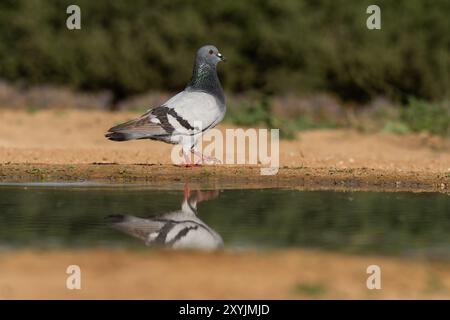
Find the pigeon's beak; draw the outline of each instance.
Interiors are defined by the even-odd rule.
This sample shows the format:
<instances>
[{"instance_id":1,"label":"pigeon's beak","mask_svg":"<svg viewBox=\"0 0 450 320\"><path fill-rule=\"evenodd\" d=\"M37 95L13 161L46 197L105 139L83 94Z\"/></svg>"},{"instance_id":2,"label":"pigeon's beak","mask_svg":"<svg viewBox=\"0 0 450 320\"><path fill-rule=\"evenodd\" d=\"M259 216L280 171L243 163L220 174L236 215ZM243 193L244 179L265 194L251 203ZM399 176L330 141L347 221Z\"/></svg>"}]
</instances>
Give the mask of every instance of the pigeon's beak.
<instances>
[{"instance_id":1,"label":"pigeon's beak","mask_svg":"<svg viewBox=\"0 0 450 320\"><path fill-rule=\"evenodd\" d=\"M225 62L226 60L226 59L221 53L217 53L217 56L220 60Z\"/></svg>"}]
</instances>

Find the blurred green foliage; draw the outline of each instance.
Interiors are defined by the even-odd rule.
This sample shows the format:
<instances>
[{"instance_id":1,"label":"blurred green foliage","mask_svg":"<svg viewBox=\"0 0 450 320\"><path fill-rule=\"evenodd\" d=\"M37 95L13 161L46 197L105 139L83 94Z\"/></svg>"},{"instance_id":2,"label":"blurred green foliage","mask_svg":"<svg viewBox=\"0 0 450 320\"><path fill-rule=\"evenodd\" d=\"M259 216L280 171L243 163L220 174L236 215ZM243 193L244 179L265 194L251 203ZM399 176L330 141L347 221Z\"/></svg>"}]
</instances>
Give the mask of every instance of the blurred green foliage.
<instances>
[{"instance_id":1,"label":"blurred green foliage","mask_svg":"<svg viewBox=\"0 0 450 320\"><path fill-rule=\"evenodd\" d=\"M225 88L233 92L256 90L269 94L298 93L321 91L333 92L344 99L364 101L382 93L396 101L405 102L409 96L430 100L440 100L449 96L450 41L449 22L450 2L446 0L427 1L423 0L376 1L381 8L382 30L370 30L366 29L366 7L374 2L369 0L357 1L294 0L280 1L167 0L163 1L126 0L3 0L0 4L0 78L29 84L48 83L69 85L76 89L91 90L106 89L113 90L116 101L129 95L150 90L180 90L190 77L195 50L203 44L214 43L227 57L230 62L218 68ZM82 29L73 31L66 29L66 9L69 4L78 4L81 8Z\"/></svg>"},{"instance_id":2,"label":"blurred green foliage","mask_svg":"<svg viewBox=\"0 0 450 320\"><path fill-rule=\"evenodd\" d=\"M327 292L326 287L324 284L320 283L316 283L312 282L313 283L298 283L294 286L293 291L295 294L304 295L311 297L317 298L322 296Z\"/></svg>"},{"instance_id":3,"label":"blurred green foliage","mask_svg":"<svg viewBox=\"0 0 450 320\"><path fill-rule=\"evenodd\" d=\"M231 104L231 107L229 107L225 117L225 121L240 126L246 127L259 126L269 128L279 129L280 137L283 139L295 139L298 130L307 130L323 128L332 128L337 126L336 123L328 119L315 119L313 115L313 109L299 117L288 118L277 115L274 111L271 103L269 97L263 97L261 98L251 98L236 104Z\"/></svg>"},{"instance_id":4,"label":"blurred green foliage","mask_svg":"<svg viewBox=\"0 0 450 320\"><path fill-rule=\"evenodd\" d=\"M415 99L411 99L408 105L402 109L400 119L404 125L405 125L412 131L421 132L419 131L424 131L435 134L439 134L445 136L450 136L450 103L431 103L424 101Z\"/></svg>"},{"instance_id":5,"label":"blurred green foliage","mask_svg":"<svg viewBox=\"0 0 450 320\"><path fill-rule=\"evenodd\" d=\"M450 102L431 102L410 98L406 105L401 106L389 104L379 109L367 107L356 111L344 110L344 116L338 119L333 115L323 115L319 117L315 109L305 110L301 116L291 117L283 117L275 114L269 99L263 98L261 100L255 99L230 106L224 121L245 127L260 126L280 129L280 137L284 139L295 139L297 131L306 130L337 128L343 127L356 129L363 132L374 132L383 131L401 134L413 132L425 132L440 135L444 137L450 137Z\"/></svg>"},{"instance_id":6,"label":"blurred green foliage","mask_svg":"<svg viewBox=\"0 0 450 320\"><path fill-rule=\"evenodd\" d=\"M227 120L238 125L244 126L259 125L257 124L264 125L270 127L275 127L273 122L275 122L270 103L264 98L260 100L255 100L247 101L242 103L237 107L233 108L228 112L227 116Z\"/></svg>"},{"instance_id":7,"label":"blurred green foliage","mask_svg":"<svg viewBox=\"0 0 450 320\"><path fill-rule=\"evenodd\" d=\"M232 105L232 108L229 108L226 114L225 121L232 123L236 125L245 127L258 126L269 128L279 129L280 137L284 139L295 139L297 129L293 122L287 121L287 119L281 119L273 113L272 107L267 96L260 99L252 99L242 102L237 105Z\"/></svg>"}]
</instances>

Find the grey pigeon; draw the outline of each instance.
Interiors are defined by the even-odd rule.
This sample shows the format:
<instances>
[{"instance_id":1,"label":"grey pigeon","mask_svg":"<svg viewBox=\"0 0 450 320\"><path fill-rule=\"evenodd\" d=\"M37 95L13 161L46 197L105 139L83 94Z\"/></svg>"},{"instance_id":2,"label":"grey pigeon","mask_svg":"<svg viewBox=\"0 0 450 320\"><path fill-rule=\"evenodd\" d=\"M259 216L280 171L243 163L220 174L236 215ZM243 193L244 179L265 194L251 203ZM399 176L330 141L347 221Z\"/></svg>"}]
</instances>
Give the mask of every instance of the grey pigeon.
<instances>
[{"instance_id":1,"label":"grey pigeon","mask_svg":"<svg viewBox=\"0 0 450 320\"><path fill-rule=\"evenodd\" d=\"M187 165L192 164L189 153L193 153L203 160L219 162L216 158L204 156L195 148L198 138L205 132L219 123L223 118L226 111L225 98L223 90L218 77L216 68L218 63L225 60L224 56L220 53L216 47L211 45L202 46L197 52L191 80L183 91L179 93L160 106L149 110L138 118L110 128L105 136L109 139L115 141L124 141L136 139L149 139L162 141L173 144L181 144L183 153Z\"/></svg>"},{"instance_id":2,"label":"grey pigeon","mask_svg":"<svg viewBox=\"0 0 450 320\"><path fill-rule=\"evenodd\" d=\"M189 249L212 250L223 247L223 241L220 235L208 226L201 220L197 217L197 202L203 201L197 197L190 199L189 193L185 196L181 206L181 210L171 212L152 218L143 218L127 215L116 215L107 217L112 224L112 227L144 241L146 245L168 247L175 249ZM199 194L204 195L204 193Z\"/></svg>"}]
</instances>

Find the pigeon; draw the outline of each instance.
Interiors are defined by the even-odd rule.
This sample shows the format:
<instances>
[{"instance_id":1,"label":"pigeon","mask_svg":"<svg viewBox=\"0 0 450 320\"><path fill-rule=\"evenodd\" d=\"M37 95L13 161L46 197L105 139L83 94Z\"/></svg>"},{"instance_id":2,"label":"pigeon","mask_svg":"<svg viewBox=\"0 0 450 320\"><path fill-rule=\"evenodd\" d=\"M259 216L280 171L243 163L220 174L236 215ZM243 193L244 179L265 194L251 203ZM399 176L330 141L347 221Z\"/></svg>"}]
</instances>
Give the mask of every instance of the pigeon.
<instances>
[{"instance_id":1,"label":"pigeon","mask_svg":"<svg viewBox=\"0 0 450 320\"><path fill-rule=\"evenodd\" d=\"M217 163L221 162L214 157L204 155L195 148L196 144L201 135L218 124L223 118L226 111L225 96L216 69L219 62L227 60L214 45L207 45L200 48L197 52L193 69L192 78L183 91L177 94L161 105L149 110L139 118L120 124L109 129L105 136L112 141L124 141L138 139L149 139L161 141L168 143L181 145L184 158L187 166L192 165L190 153L198 156L204 161Z\"/></svg>"},{"instance_id":2,"label":"pigeon","mask_svg":"<svg viewBox=\"0 0 450 320\"><path fill-rule=\"evenodd\" d=\"M121 231L144 241L147 246L157 246L168 247L174 249L186 249L215 250L223 247L223 241L220 235L197 217L197 203L204 200L208 200L209 195L198 191L196 198L190 199L189 190L185 191L185 195L181 206L181 210L171 212L152 218L144 218L128 215L114 215L107 217L113 228Z\"/></svg>"}]
</instances>

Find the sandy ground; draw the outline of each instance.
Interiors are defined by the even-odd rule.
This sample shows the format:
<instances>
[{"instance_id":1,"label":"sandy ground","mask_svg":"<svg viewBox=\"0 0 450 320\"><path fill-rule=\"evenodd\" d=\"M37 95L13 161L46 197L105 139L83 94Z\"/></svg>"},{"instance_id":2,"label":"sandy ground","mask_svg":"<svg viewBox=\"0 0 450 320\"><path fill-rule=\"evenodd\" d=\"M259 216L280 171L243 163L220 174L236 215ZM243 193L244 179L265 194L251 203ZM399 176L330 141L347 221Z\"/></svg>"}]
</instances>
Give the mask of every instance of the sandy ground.
<instances>
[{"instance_id":1,"label":"sandy ground","mask_svg":"<svg viewBox=\"0 0 450 320\"><path fill-rule=\"evenodd\" d=\"M104 138L105 131L113 125L138 115L134 113L113 113L98 111L63 111L52 110L35 112L0 110L0 179L4 181L102 179L122 181L140 181L153 182L166 180L177 181L184 178L209 180L215 178L223 183L232 181L260 184L334 188L345 187L419 190L448 191L450 183L450 141L441 138L422 134L398 135L384 133L364 134L351 130L324 130L301 132L298 139L293 141L282 141L280 145L280 170L277 176L266 178L260 177L260 167L253 165L220 165L197 168L180 168L171 164L170 155L172 145L146 140L117 143ZM228 127L225 123L220 129Z\"/></svg>"},{"instance_id":2,"label":"sandy ground","mask_svg":"<svg viewBox=\"0 0 450 320\"><path fill-rule=\"evenodd\" d=\"M14 251L1 253L0 262L0 299L45 299L49 298L68 299L243 299L320 299L329 298L352 299L413 299L417 298L434 299L450 298L450 269L448 263L412 261L395 258L371 256L357 256L300 250L265 252L216 252L212 253L161 251L133 251L98 249L73 251ZM81 290L70 290L66 289L67 267L74 264L81 268ZM365 269L374 263L381 268L381 290L369 290L366 285L368 275Z\"/></svg>"},{"instance_id":3,"label":"sandy ground","mask_svg":"<svg viewBox=\"0 0 450 320\"><path fill-rule=\"evenodd\" d=\"M302 132L297 140L280 142L280 172L275 176L260 176L260 166L240 165L223 165L188 168L172 165L170 161L171 145L150 141L112 142L104 139L105 130L114 125L137 115L130 113L112 113L97 111L43 111L32 113L24 111L0 110L0 181L64 181L97 180L112 182L134 182L166 185L170 183L182 187L185 181L217 187L282 187L342 189L437 191L448 192L450 184L450 153L449 142L439 138L425 135L362 134L351 130L326 130ZM299 250L264 252L216 252L212 253L141 250L136 251L94 249L69 251L3 251L0 256L0 299L27 298L110 298L114 299L191 298L271 298L276 299L319 298L450 298L450 269L448 263L370 256L358 256ZM382 267L382 290L368 290L366 286L366 267L372 263ZM82 270L82 290L66 290L67 265L78 264Z\"/></svg>"}]
</instances>

